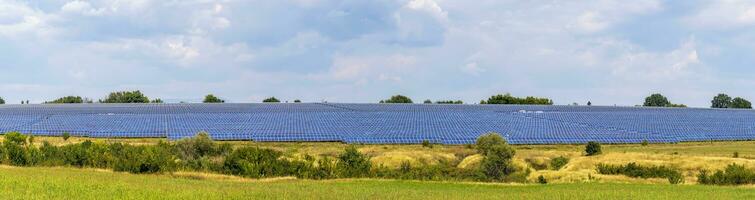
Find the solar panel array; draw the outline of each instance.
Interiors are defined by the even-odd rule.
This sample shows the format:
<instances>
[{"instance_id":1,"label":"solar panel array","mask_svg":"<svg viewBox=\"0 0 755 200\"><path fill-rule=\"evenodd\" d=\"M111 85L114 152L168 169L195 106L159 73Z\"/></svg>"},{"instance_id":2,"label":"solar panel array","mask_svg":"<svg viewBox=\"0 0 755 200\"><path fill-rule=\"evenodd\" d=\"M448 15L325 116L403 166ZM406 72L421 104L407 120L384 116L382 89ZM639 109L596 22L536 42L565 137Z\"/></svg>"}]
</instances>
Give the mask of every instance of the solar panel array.
<instances>
[{"instance_id":1,"label":"solar panel array","mask_svg":"<svg viewBox=\"0 0 755 200\"><path fill-rule=\"evenodd\" d=\"M498 132L514 144L546 144L598 142L608 143L671 142L720 140L755 140L755 112L748 110L587 106L486 105L372 104L281 103L275 104L87 104L65 105L0 105L0 132L15 131L36 135L59 136L66 132L76 136L109 138L114 137L138 138L147 137L166 137L173 140L192 136L201 131L208 132L214 140L290 141L340 141L350 143L420 143L426 140L434 143L453 144L472 144L480 135L490 132Z\"/></svg>"}]
</instances>

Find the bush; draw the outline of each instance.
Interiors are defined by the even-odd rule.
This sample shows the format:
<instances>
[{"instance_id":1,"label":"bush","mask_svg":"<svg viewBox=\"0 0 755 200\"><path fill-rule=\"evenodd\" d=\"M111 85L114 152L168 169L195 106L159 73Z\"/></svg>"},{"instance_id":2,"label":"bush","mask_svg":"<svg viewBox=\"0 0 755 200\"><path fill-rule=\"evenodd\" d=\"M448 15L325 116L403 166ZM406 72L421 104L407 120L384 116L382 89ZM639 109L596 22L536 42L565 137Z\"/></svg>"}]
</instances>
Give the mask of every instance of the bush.
<instances>
[{"instance_id":1,"label":"bush","mask_svg":"<svg viewBox=\"0 0 755 200\"><path fill-rule=\"evenodd\" d=\"M567 164L568 164L569 160L570 159L563 156L558 156L560 157L553 158L550 162L551 169L555 170L559 170L560 169Z\"/></svg>"},{"instance_id":2,"label":"bush","mask_svg":"<svg viewBox=\"0 0 755 200\"><path fill-rule=\"evenodd\" d=\"M733 154L733 158L739 158L739 153L738 152L734 152Z\"/></svg>"},{"instance_id":3,"label":"bush","mask_svg":"<svg viewBox=\"0 0 755 200\"><path fill-rule=\"evenodd\" d=\"M223 167L228 173L241 176L255 178L272 177L286 175L284 172L286 168L286 161L279 159L283 153L274 150L249 147L244 147L235 150L227 157L223 165Z\"/></svg>"},{"instance_id":4,"label":"bush","mask_svg":"<svg viewBox=\"0 0 755 200\"><path fill-rule=\"evenodd\" d=\"M598 173L602 174L611 175L625 175L630 177L647 179L648 178L667 178L671 184L675 184L682 183L684 179L681 173L676 169L664 166L642 166L633 162L626 165L616 165L598 164L597 169Z\"/></svg>"},{"instance_id":5,"label":"bush","mask_svg":"<svg viewBox=\"0 0 755 200\"><path fill-rule=\"evenodd\" d=\"M539 175L541 176L538 176L538 183L543 184L547 184L548 182L544 176L543 175Z\"/></svg>"},{"instance_id":6,"label":"bush","mask_svg":"<svg viewBox=\"0 0 755 200\"><path fill-rule=\"evenodd\" d=\"M354 178L365 177L370 173L371 164L367 156L357 151L355 147L351 146L346 148L345 152L338 157L339 159L338 165L337 165L340 176L346 178Z\"/></svg>"},{"instance_id":7,"label":"bush","mask_svg":"<svg viewBox=\"0 0 755 200\"><path fill-rule=\"evenodd\" d=\"M646 140L643 140L641 144L643 146L648 146L649 144L650 143Z\"/></svg>"},{"instance_id":8,"label":"bush","mask_svg":"<svg viewBox=\"0 0 755 200\"><path fill-rule=\"evenodd\" d=\"M600 143L591 141L592 142L588 142L585 148L586 157L587 156L589 156L598 155L602 153L602 151Z\"/></svg>"},{"instance_id":9,"label":"bush","mask_svg":"<svg viewBox=\"0 0 755 200\"><path fill-rule=\"evenodd\" d=\"M755 184L755 169L748 169L743 165L738 165L733 163L727 166L723 171L719 170L712 174L708 174L708 171L702 169L698 176L698 183L702 184L711 185L736 185Z\"/></svg>"},{"instance_id":10,"label":"bush","mask_svg":"<svg viewBox=\"0 0 755 200\"><path fill-rule=\"evenodd\" d=\"M498 181L502 181L506 176L511 174L516 171L516 170L511 159L514 154L514 150L506 145L492 147L481 163L482 170L483 172L489 180Z\"/></svg>"},{"instance_id":11,"label":"bush","mask_svg":"<svg viewBox=\"0 0 755 200\"><path fill-rule=\"evenodd\" d=\"M525 98L515 97L508 93L506 94L499 94L491 97L486 101L482 99L481 104L520 104L541 105L553 105L553 100L546 98L542 98L529 96Z\"/></svg>"},{"instance_id":12,"label":"bush","mask_svg":"<svg viewBox=\"0 0 755 200\"><path fill-rule=\"evenodd\" d=\"M71 134L68 132L64 132L62 135L62 136L65 142L66 141L71 137Z\"/></svg>"},{"instance_id":13,"label":"bush","mask_svg":"<svg viewBox=\"0 0 755 200\"><path fill-rule=\"evenodd\" d=\"M431 143L427 140L423 140L422 142L422 146L426 148L433 148L433 144Z\"/></svg>"},{"instance_id":14,"label":"bush","mask_svg":"<svg viewBox=\"0 0 755 200\"><path fill-rule=\"evenodd\" d=\"M495 146L502 145L507 145L507 144L506 140L501 137L498 133L487 133L487 134L480 136L476 141L476 146L478 153L482 154L483 156L488 154L487 153Z\"/></svg>"}]
</instances>

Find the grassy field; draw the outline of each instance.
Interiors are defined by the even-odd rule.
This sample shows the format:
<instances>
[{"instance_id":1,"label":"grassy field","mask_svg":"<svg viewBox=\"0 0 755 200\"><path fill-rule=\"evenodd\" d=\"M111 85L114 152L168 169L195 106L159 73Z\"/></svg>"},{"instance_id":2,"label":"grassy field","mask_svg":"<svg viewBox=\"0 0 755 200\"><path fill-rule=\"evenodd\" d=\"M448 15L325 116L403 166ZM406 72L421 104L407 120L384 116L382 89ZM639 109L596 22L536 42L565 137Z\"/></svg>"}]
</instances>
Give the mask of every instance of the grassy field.
<instances>
[{"instance_id":1,"label":"grassy field","mask_svg":"<svg viewBox=\"0 0 755 200\"><path fill-rule=\"evenodd\" d=\"M0 195L5 199L755 199L755 190L752 186L742 187L727 187L688 185L664 185L601 183L582 183L539 185L519 185L427 182L380 180L341 180L319 181L287 179L253 180L221 176L149 175L137 175L89 169L55 168L22 168L2 166L0 170Z\"/></svg>"},{"instance_id":2,"label":"grassy field","mask_svg":"<svg viewBox=\"0 0 755 200\"><path fill-rule=\"evenodd\" d=\"M603 145L603 155L589 157L583 156L584 145L515 145L517 152L513 163L523 168L528 168L533 171L528 178L531 182L536 182L537 177L542 175L553 183L579 183L590 181L608 183L649 183L668 184L666 179L639 179L613 175L609 176L596 174L595 167L597 163L618 164L625 164L631 162L649 165L666 165L680 169L685 177L685 184L695 184L696 176L701 169L714 170L724 169L727 164L736 163L755 169L755 141L741 141L731 142L723 141L721 142L696 142L672 144L651 144L644 146L637 144ZM474 149L464 145L434 145L430 148L419 145L356 145L359 151L369 156L372 164L390 167L397 167L404 161L410 162L414 166L436 164L440 162L453 163L460 168L473 168L477 167L481 158ZM274 149L283 152L289 158L299 158L305 154L321 157L325 156L334 157L340 154L349 144L330 142L313 143L309 142L260 142L238 141L229 143L236 147L249 146ZM151 145L166 139L90 139L96 142L120 142L138 145ZM42 141L47 141L58 145L81 142L91 138L72 138L66 141L59 137L37 137L34 142L40 146ZM555 170L544 168L550 160L559 156L569 157L570 162L560 170ZM733 158L734 152L738 152L739 158Z\"/></svg>"}]
</instances>

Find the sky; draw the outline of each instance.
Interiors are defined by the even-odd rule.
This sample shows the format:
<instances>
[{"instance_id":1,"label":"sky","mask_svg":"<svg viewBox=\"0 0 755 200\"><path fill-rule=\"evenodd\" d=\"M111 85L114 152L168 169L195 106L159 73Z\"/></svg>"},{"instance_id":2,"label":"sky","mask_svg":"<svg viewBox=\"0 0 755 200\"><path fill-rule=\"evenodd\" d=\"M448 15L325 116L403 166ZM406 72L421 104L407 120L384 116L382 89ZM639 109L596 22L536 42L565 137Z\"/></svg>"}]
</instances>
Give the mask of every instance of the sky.
<instances>
[{"instance_id":1,"label":"sky","mask_svg":"<svg viewBox=\"0 0 755 200\"><path fill-rule=\"evenodd\" d=\"M552 98L556 104L585 103L590 100L594 105L638 105L651 93L662 93L673 102L698 107L708 107L713 96L723 92L755 101L755 1L723 0L718 1L620 0L516 0L387 0L383 1L319 0L111 0L76 1L62 0L31 1L0 0L0 95L9 103L18 103L22 100L38 103L69 95L101 99L111 91L140 90L150 97L171 101L200 101L204 95L212 93L231 102L258 102L271 96L284 100L374 103L395 94L403 94L419 102L425 100L462 100L468 103L476 103L494 94L507 93L517 96L539 96Z\"/></svg>"}]
</instances>

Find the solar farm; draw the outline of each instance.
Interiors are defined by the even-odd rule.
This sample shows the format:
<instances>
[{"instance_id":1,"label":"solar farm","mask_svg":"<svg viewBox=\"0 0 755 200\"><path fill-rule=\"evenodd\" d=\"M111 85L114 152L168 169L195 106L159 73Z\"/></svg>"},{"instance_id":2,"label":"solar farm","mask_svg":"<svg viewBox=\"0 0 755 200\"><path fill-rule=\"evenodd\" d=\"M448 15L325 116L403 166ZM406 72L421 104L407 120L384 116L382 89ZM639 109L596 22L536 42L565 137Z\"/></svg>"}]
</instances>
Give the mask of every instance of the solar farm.
<instances>
[{"instance_id":1,"label":"solar farm","mask_svg":"<svg viewBox=\"0 0 755 200\"><path fill-rule=\"evenodd\" d=\"M174 140L193 136L201 131L207 132L214 140L238 140L292 142L314 142L337 141L348 143L381 144L414 144L426 141L441 144L471 144L481 135L490 132L498 132L512 144L568 144L595 141L603 143L668 143L692 141L731 140L755 140L755 112L749 110L721 109L621 107L595 106L479 105L393 104L291 103L267 104L89 104L67 105L10 105L0 106L0 132L14 131L41 136L59 136L65 133L75 136L99 138L166 138Z\"/></svg>"}]
</instances>

